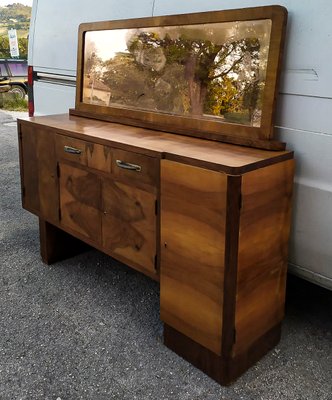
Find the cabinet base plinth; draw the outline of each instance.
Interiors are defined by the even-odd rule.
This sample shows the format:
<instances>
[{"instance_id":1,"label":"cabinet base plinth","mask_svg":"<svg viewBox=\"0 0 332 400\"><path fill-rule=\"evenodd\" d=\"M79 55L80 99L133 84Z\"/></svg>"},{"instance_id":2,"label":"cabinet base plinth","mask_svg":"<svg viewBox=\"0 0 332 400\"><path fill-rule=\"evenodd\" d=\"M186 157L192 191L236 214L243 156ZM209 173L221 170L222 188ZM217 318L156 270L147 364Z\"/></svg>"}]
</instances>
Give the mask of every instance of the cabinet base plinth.
<instances>
[{"instance_id":1,"label":"cabinet base plinth","mask_svg":"<svg viewBox=\"0 0 332 400\"><path fill-rule=\"evenodd\" d=\"M164 326L164 344L173 351L186 360L205 373L220 384L225 386L230 384L260 359L280 341L281 331L281 322L254 342L245 352L234 357L230 356L220 356L212 352L204 347L166 324Z\"/></svg>"},{"instance_id":2,"label":"cabinet base plinth","mask_svg":"<svg viewBox=\"0 0 332 400\"><path fill-rule=\"evenodd\" d=\"M89 250L91 247L85 243L44 220L39 218L40 249L41 258L44 263L49 265L56 262L69 258Z\"/></svg>"}]
</instances>

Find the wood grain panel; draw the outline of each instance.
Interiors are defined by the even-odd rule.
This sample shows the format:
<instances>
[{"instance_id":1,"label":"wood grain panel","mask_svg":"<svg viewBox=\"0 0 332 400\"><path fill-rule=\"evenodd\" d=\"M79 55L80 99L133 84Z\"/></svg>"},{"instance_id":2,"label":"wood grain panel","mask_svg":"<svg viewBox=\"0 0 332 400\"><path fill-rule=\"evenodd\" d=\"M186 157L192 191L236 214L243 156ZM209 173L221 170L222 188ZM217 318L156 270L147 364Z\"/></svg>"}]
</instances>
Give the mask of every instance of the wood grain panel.
<instances>
[{"instance_id":1,"label":"wood grain panel","mask_svg":"<svg viewBox=\"0 0 332 400\"><path fill-rule=\"evenodd\" d=\"M111 152L111 148L107 146L102 145L89 142L87 142L85 147L87 155L87 163L88 167L96 169L102 171L106 172L111 173L112 161Z\"/></svg>"},{"instance_id":2,"label":"wood grain panel","mask_svg":"<svg viewBox=\"0 0 332 400\"><path fill-rule=\"evenodd\" d=\"M39 127L48 126L56 130L67 131L70 136L125 150L158 158L162 157L173 161L184 162L204 168L222 171L229 174L236 175L292 158L292 152L286 151L272 151L262 150L188 137L155 130L142 128L96 120L88 118L81 118L62 114L32 118L31 121ZM21 121L23 124L32 122Z\"/></svg>"},{"instance_id":3,"label":"wood grain panel","mask_svg":"<svg viewBox=\"0 0 332 400\"><path fill-rule=\"evenodd\" d=\"M58 159L65 160L76 163L106 172L111 173L111 149L110 147L95 143L74 138L70 136L66 136L57 134L56 137L56 152ZM80 151L80 153L78 154L69 153L64 150L66 146L71 147Z\"/></svg>"},{"instance_id":4,"label":"wood grain panel","mask_svg":"<svg viewBox=\"0 0 332 400\"><path fill-rule=\"evenodd\" d=\"M54 144L54 136L52 132L44 128L40 129L36 129L31 125L20 127L21 139L22 176L24 192L23 201L23 207L52 222L58 221L58 211L59 207L58 198L58 190Z\"/></svg>"},{"instance_id":5,"label":"wood grain panel","mask_svg":"<svg viewBox=\"0 0 332 400\"><path fill-rule=\"evenodd\" d=\"M155 273L156 239L156 217L155 213L156 201L156 195L125 184L110 180L103 180L103 219L102 223L103 229L103 247L112 253L115 257L119 255L127 260L128 264L132 264L141 266L146 269Z\"/></svg>"},{"instance_id":6,"label":"wood grain panel","mask_svg":"<svg viewBox=\"0 0 332 400\"><path fill-rule=\"evenodd\" d=\"M223 303L224 248L225 242L226 175L165 160L162 160L161 171L161 271L160 282L161 319L169 325L217 354L221 352L222 307Z\"/></svg>"},{"instance_id":7,"label":"wood grain panel","mask_svg":"<svg viewBox=\"0 0 332 400\"><path fill-rule=\"evenodd\" d=\"M101 183L99 177L83 169L74 168L70 165L62 163L60 166L60 198L61 220L61 225L66 226L74 230L98 243L101 243L101 214L100 210L101 196Z\"/></svg>"},{"instance_id":8,"label":"wood grain panel","mask_svg":"<svg viewBox=\"0 0 332 400\"><path fill-rule=\"evenodd\" d=\"M242 179L242 206L240 222L236 311L236 342L233 349L233 355L240 354L262 335L280 323L284 314L284 304L288 246L291 206L292 186L294 170L294 161L290 160L245 174Z\"/></svg>"}]
</instances>

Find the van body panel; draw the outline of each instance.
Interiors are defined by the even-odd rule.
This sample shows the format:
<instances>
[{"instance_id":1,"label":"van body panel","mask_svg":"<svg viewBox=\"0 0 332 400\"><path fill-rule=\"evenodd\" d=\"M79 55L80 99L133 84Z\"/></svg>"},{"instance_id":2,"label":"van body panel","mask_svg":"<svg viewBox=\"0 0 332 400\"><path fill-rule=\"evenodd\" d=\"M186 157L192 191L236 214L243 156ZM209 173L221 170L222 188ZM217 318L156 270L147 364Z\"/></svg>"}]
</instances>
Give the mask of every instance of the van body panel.
<instances>
[{"instance_id":1,"label":"van body panel","mask_svg":"<svg viewBox=\"0 0 332 400\"><path fill-rule=\"evenodd\" d=\"M75 104L75 86L71 86L60 84L51 83L45 82L40 82L38 81L34 83L34 92L35 116L45 115L56 114L67 112L69 108L73 108Z\"/></svg>"},{"instance_id":2,"label":"van body panel","mask_svg":"<svg viewBox=\"0 0 332 400\"><path fill-rule=\"evenodd\" d=\"M332 159L331 155L332 143L332 136L314 132L292 129L278 129L278 139L287 141L289 149L295 149L296 165L296 171L293 200L293 211L289 253L290 271L300 276L327 288L332 289L332 181Z\"/></svg>"},{"instance_id":3,"label":"van body panel","mask_svg":"<svg viewBox=\"0 0 332 400\"><path fill-rule=\"evenodd\" d=\"M33 2L31 19L28 64L33 66L36 72L41 68L48 68L62 73L70 71L72 74L76 74L78 28L80 23L113 19L135 18L148 16L152 15L153 0L142 0L138 1L124 0L120 2L116 0L100 1L91 2L91 0L68 1L64 0L60 0L55 2L47 0L34 0Z\"/></svg>"},{"instance_id":4,"label":"van body panel","mask_svg":"<svg viewBox=\"0 0 332 400\"><path fill-rule=\"evenodd\" d=\"M277 3L289 10L284 60L276 113L276 139L286 142L289 149L295 150L296 170L293 210L293 223L290 244L290 271L322 286L332 289L332 125L329 118L332 110L332 81L331 76L332 52L327 50L332 48L332 36L330 32L330 17L332 13L332 3L328 0L308 1L281 0ZM203 2L199 0L182 1L174 0L126 0L119 2L112 0L95 2L92 7L89 0L51 2L47 0L34 0L31 21L29 49L29 63L37 73L54 74L55 80L64 75L73 78L76 74L77 40L79 23L86 22L210 11L216 10L262 6L259 0L207 0ZM66 86L63 81L57 85L41 78L35 84L34 90L36 115L67 112L75 104L75 89L71 82ZM264 1L264 5L274 5L275 1Z\"/></svg>"},{"instance_id":5,"label":"van body panel","mask_svg":"<svg viewBox=\"0 0 332 400\"><path fill-rule=\"evenodd\" d=\"M289 129L307 132L312 132L313 134L324 135L332 135L332 125L327 117L331 112L332 102L331 98L314 97L293 95L280 94L278 100L276 114L276 126L281 129Z\"/></svg>"}]
</instances>

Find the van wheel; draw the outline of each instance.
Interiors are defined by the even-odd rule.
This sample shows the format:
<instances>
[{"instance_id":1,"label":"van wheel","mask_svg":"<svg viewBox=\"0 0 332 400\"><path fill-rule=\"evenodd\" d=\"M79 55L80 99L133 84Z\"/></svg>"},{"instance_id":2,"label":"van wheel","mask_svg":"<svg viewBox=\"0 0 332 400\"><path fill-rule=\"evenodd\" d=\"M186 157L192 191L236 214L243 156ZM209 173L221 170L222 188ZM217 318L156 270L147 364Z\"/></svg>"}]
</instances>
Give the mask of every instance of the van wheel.
<instances>
[{"instance_id":1,"label":"van wheel","mask_svg":"<svg viewBox=\"0 0 332 400\"><path fill-rule=\"evenodd\" d=\"M9 92L14 94L19 98L24 99L26 95L24 88L18 85L13 85L10 90Z\"/></svg>"}]
</instances>

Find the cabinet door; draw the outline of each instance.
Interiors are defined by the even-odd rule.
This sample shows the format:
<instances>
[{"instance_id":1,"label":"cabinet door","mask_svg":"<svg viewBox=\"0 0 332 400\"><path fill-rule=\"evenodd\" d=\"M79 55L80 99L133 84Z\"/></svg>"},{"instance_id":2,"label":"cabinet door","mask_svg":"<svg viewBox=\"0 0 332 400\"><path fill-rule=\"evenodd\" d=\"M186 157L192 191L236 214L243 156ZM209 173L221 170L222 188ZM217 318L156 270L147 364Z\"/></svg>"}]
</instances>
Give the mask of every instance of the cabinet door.
<instances>
[{"instance_id":1,"label":"cabinet door","mask_svg":"<svg viewBox=\"0 0 332 400\"><path fill-rule=\"evenodd\" d=\"M225 227L226 193L227 179L225 174L162 159L161 168L161 259L160 282L161 319L167 324L215 353L220 354L221 347L225 240Z\"/></svg>"},{"instance_id":2,"label":"cabinet door","mask_svg":"<svg viewBox=\"0 0 332 400\"><path fill-rule=\"evenodd\" d=\"M22 196L23 207L46 220L50 222L57 222L59 210L57 174L54 146L54 134L50 130L32 125L19 124L19 141L20 157Z\"/></svg>"},{"instance_id":3,"label":"cabinet door","mask_svg":"<svg viewBox=\"0 0 332 400\"><path fill-rule=\"evenodd\" d=\"M98 176L86 170L68 165L64 163L59 163L60 175L60 197L61 225L88 238L93 242L99 244L101 241L101 214L100 210L101 194L101 182Z\"/></svg>"},{"instance_id":4,"label":"cabinet door","mask_svg":"<svg viewBox=\"0 0 332 400\"><path fill-rule=\"evenodd\" d=\"M155 275L156 237L156 216L155 209L156 195L133 186L111 180L104 179L102 187L103 209L102 235L103 237L103 248L115 257L140 270L146 270Z\"/></svg>"}]
</instances>

